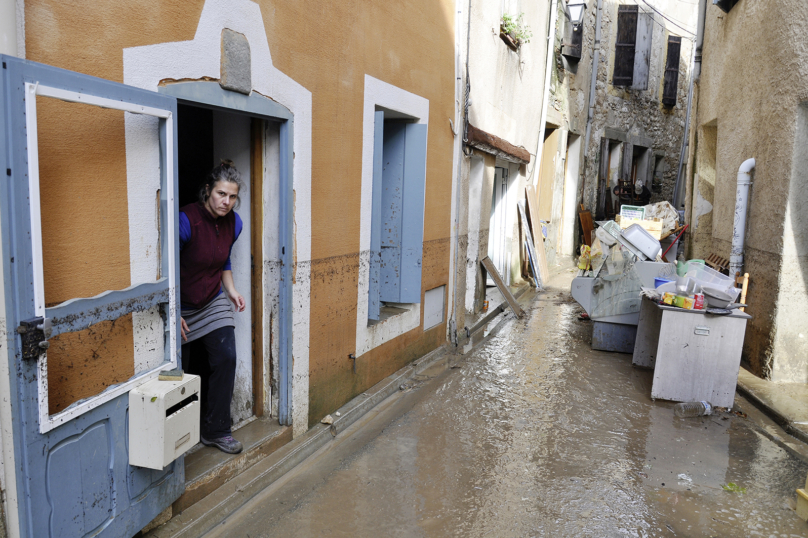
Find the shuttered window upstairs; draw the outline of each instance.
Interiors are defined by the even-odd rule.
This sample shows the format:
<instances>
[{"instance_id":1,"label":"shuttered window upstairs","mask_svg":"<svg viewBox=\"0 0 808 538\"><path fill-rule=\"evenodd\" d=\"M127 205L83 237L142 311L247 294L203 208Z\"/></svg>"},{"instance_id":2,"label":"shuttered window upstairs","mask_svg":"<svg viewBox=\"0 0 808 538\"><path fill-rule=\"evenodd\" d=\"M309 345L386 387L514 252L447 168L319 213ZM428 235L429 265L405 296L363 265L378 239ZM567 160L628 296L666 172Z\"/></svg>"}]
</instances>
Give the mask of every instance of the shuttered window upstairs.
<instances>
[{"instance_id":1,"label":"shuttered window upstairs","mask_svg":"<svg viewBox=\"0 0 808 538\"><path fill-rule=\"evenodd\" d=\"M615 58L612 84L615 86L632 86L634 73L637 26L639 6L635 5L631 6L620 6L618 9L617 32L615 47Z\"/></svg>"},{"instance_id":2,"label":"shuttered window upstairs","mask_svg":"<svg viewBox=\"0 0 808 538\"><path fill-rule=\"evenodd\" d=\"M675 106L677 101L677 94L681 44L681 37L674 36L670 36L668 40L668 46L666 66L664 78L663 93L662 102L664 106L669 107Z\"/></svg>"}]
</instances>

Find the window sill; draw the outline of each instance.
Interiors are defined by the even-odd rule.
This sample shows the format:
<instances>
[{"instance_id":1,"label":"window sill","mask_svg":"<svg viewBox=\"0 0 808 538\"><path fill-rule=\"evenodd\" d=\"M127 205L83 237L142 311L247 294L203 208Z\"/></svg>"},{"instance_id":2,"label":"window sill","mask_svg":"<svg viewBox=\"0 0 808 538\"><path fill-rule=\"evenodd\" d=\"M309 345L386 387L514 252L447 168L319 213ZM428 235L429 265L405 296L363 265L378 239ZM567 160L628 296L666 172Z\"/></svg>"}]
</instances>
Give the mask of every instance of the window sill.
<instances>
[{"instance_id":1,"label":"window sill","mask_svg":"<svg viewBox=\"0 0 808 538\"><path fill-rule=\"evenodd\" d=\"M374 320L368 319L368 328L382 323L391 318L399 316L408 312L410 305L405 303L384 303L380 310L380 320Z\"/></svg>"}]
</instances>

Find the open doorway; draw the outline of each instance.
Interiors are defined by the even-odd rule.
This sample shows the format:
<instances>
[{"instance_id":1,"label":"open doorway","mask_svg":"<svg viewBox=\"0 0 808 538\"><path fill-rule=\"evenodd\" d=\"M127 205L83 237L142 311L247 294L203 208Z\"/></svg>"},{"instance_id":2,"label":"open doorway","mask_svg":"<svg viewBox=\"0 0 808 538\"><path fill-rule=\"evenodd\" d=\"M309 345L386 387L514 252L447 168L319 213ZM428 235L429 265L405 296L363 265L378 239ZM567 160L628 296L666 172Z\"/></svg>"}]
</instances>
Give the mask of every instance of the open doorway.
<instances>
[{"instance_id":1,"label":"open doorway","mask_svg":"<svg viewBox=\"0 0 808 538\"><path fill-rule=\"evenodd\" d=\"M241 174L243 186L239 193L240 203L236 210L243 223L242 232L232 249L231 262L235 286L246 300L246 309L235 316L235 327L237 362L231 413L234 430L248 423L253 419L263 415L265 392L271 395L270 386L264 383L264 347L261 341L263 305L263 280L260 263L256 266L253 260L261 260L261 190L263 171L262 159L255 157L263 154L265 121L250 116L219 109L204 108L181 102L178 106L178 188L180 208L197 201L199 190L211 168L225 159L232 160ZM253 196L258 185L257 201ZM271 361L266 362L267 369L271 369Z\"/></svg>"},{"instance_id":2,"label":"open doorway","mask_svg":"<svg viewBox=\"0 0 808 538\"><path fill-rule=\"evenodd\" d=\"M490 258L506 285L510 284L509 257L509 250L507 246L507 218L508 200L509 168L496 166L493 187L489 227L488 257ZM488 285L493 286L494 282L489 276L487 280Z\"/></svg>"}]
</instances>

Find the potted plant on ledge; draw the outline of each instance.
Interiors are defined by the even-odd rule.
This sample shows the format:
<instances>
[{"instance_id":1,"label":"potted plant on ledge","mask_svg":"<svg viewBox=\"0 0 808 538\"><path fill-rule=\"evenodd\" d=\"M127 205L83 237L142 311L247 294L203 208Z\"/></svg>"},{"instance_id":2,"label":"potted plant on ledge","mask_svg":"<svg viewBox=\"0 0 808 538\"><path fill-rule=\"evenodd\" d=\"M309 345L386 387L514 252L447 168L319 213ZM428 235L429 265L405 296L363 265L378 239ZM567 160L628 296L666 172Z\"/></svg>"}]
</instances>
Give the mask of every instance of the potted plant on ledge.
<instances>
[{"instance_id":1,"label":"potted plant on ledge","mask_svg":"<svg viewBox=\"0 0 808 538\"><path fill-rule=\"evenodd\" d=\"M503 41L510 48L515 51L523 44L529 43L532 34L528 25L524 23L524 13L520 13L518 16L514 17L508 14L503 14L500 23L500 36Z\"/></svg>"}]
</instances>

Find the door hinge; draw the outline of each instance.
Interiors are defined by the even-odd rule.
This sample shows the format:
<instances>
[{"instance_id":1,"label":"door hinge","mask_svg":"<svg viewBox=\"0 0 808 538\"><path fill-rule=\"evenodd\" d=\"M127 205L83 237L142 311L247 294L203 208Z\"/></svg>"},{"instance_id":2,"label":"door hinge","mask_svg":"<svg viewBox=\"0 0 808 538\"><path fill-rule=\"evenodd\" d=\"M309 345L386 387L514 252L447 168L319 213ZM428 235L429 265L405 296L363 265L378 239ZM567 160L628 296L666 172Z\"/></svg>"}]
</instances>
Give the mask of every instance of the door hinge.
<instances>
[{"instance_id":1,"label":"door hinge","mask_svg":"<svg viewBox=\"0 0 808 538\"><path fill-rule=\"evenodd\" d=\"M52 335L52 327L50 318L37 317L26 320L23 320L17 328L18 335L20 333L22 344L22 359L36 359L49 348L49 342L46 340Z\"/></svg>"}]
</instances>

